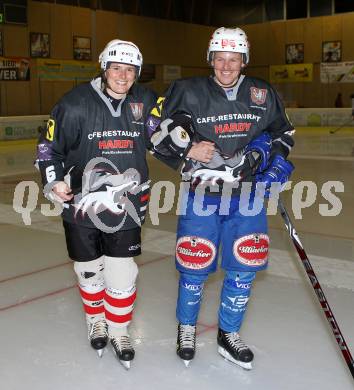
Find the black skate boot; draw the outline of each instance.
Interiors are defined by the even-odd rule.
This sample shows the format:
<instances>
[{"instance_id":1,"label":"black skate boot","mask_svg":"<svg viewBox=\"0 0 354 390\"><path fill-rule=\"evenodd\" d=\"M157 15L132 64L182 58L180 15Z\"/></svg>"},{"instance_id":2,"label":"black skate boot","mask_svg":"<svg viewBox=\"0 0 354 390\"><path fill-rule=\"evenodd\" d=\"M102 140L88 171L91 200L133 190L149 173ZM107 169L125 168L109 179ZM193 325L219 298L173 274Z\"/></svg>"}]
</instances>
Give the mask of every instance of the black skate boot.
<instances>
[{"instance_id":1,"label":"black skate boot","mask_svg":"<svg viewBox=\"0 0 354 390\"><path fill-rule=\"evenodd\" d=\"M121 336L110 336L110 341L114 351L119 361L127 370L130 369L130 364L133 359L134 359L135 353L135 352L131 343L130 337L127 335L123 335Z\"/></svg>"},{"instance_id":2,"label":"black skate boot","mask_svg":"<svg viewBox=\"0 0 354 390\"><path fill-rule=\"evenodd\" d=\"M192 359L193 359L195 354L196 336L196 326L179 324L178 326L177 345L177 354L184 362L187 368Z\"/></svg>"},{"instance_id":3,"label":"black skate boot","mask_svg":"<svg viewBox=\"0 0 354 390\"><path fill-rule=\"evenodd\" d=\"M93 349L97 351L99 357L102 357L103 351L107 344L108 340L108 330L106 322L103 318L101 320L93 322L89 322L87 323L88 327L88 338Z\"/></svg>"},{"instance_id":4,"label":"black skate boot","mask_svg":"<svg viewBox=\"0 0 354 390\"><path fill-rule=\"evenodd\" d=\"M219 346L218 351L224 358L248 370L252 370L252 363L254 356L252 352L246 344L242 340L237 332L225 332L219 328L218 333L217 341Z\"/></svg>"}]
</instances>

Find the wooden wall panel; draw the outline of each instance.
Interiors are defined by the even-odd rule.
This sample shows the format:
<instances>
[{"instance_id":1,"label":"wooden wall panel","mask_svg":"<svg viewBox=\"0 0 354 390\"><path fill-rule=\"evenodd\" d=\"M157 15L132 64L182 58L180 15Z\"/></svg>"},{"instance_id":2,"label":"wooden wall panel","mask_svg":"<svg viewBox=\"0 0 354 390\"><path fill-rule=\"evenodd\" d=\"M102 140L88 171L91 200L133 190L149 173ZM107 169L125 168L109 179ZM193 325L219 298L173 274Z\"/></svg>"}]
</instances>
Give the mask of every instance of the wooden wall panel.
<instances>
[{"instance_id":1,"label":"wooden wall panel","mask_svg":"<svg viewBox=\"0 0 354 390\"><path fill-rule=\"evenodd\" d=\"M318 83L314 81L310 83L304 83L304 93L300 102L302 106L309 107L321 107L325 106L324 98L326 98L326 93L325 95L326 90L325 85ZM320 63L315 63L313 69L313 74L314 80L319 80L320 74Z\"/></svg>"},{"instance_id":2,"label":"wooden wall panel","mask_svg":"<svg viewBox=\"0 0 354 390\"><path fill-rule=\"evenodd\" d=\"M158 30L156 26L156 19L150 18L142 18L137 16L124 14L120 16L119 31L119 38L125 40L132 41L138 46L142 53L144 62L147 63L158 63L157 59L158 55Z\"/></svg>"},{"instance_id":3,"label":"wooden wall panel","mask_svg":"<svg viewBox=\"0 0 354 390\"><path fill-rule=\"evenodd\" d=\"M45 81L41 80L39 83L40 106L40 114L49 114L51 111L56 102L54 99L53 94L54 86L53 82L49 81Z\"/></svg>"},{"instance_id":4,"label":"wooden wall panel","mask_svg":"<svg viewBox=\"0 0 354 390\"><path fill-rule=\"evenodd\" d=\"M342 61L354 61L354 13L349 13L347 14L342 14L342 30L341 34L342 46Z\"/></svg>"},{"instance_id":5,"label":"wooden wall panel","mask_svg":"<svg viewBox=\"0 0 354 390\"><path fill-rule=\"evenodd\" d=\"M252 25L244 26L242 27L245 31L248 37L250 44L251 53L251 57L250 61L252 65L260 66L263 65L267 65L269 62L269 48L271 44L270 38L270 30L268 24L254 24Z\"/></svg>"},{"instance_id":6,"label":"wooden wall panel","mask_svg":"<svg viewBox=\"0 0 354 390\"><path fill-rule=\"evenodd\" d=\"M56 102L66 93L72 89L75 85L75 82L71 81L56 81L51 83L53 83L53 101Z\"/></svg>"},{"instance_id":7,"label":"wooden wall panel","mask_svg":"<svg viewBox=\"0 0 354 390\"><path fill-rule=\"evenodd\" d=\"M334 15L330 16L324 16L320 19L322 19L322 35L323 41L327 41L340 40L342 39L342 15Z\"/></svg>"},{"instance_id":8,"label":"wooden wall panel","mask_svg":"<svg viewBox=\"0 0 354 390\"><path fill-rule=\"evenodd\" d=\"M28 10L27 8L28 16L28 32L37 32L50 33L51 27L51 5L48 3L33 2L29 1L28 4Z\"/></svg>"},{"instance_id":9,"label":"wooden wall panel","mask_svg":"<svg viewBox=\"0 0 354 390\"><path fill-rule=\"evenodd\" d=\"M72 41L71 16L71 7L57 4L53 4L51 8L51 58L58 59L72 59L73 57Z\"/></svg>"},{"instance_id":10,"label":"wooden wall panel","mask_svg":"<svg viewBox=\"0 0 354 390\"><path fill-rule=\"evenodd\" d=\"M30 110L30 86L28 82L24 81L18 81L14 82L6 82L3 84L7 84L6 92L7 114L8 116L27 115Z\"/></svg>"},{"instance_id":11,"label":"wooden wall panel","mask_svg":"<svg viewBox=\"0 0 354 390\"><path fill-rule=\"evenodd\" d=\"M245 73L247 76L260 78L268 81L269 79L269 70L268 66L258 66L254 67L251 65L247 67Z\"/></svg>"},{"instance_id":12,"label":"wooden wall panel","mask_svg":"<svg viewBox=\"0 0 354 390\"><path fill-rule=\"evenodd\" d=\"M7 89L4 82L3 82L1 83L0 84L0 116L4 116L8 115L6 95L7 93Z\"/></svg>"},{"instance_id":13,"label":"wooden wall panel","mask_svg":"<svg viewBox=\"0 0 354 390\"><path fill-rule=\"evenodd\" d=\"M322 51L322 23L321 18L309 18L304 25L304 63L317 63L321 61Z\"/></svg>"},{"instance_id":14,"label":"wooden wall panel","mask_svg":"<svg viewBox=\"0 0 354 390\"><path fill-rule=\"evenodd\" d=\"M207 50L208 46L211 36L215 29L214 27L205 26L189 24L185 24L185 36L180 40L179 44L183 49L183 63L186 66L199 66L206 69L202 72L208 72L207 54Z\"/></svg>"},{"instance_id":15,"label":"wooden wall panel","mask_svg":"<svg viewBox=\"0 0 354 390\"><path fill-rule=\"evenodd\" d=\"M157 49L156 52L156 63L168 65L191 65L186 55L187 54L184 48L184 43L187 38L186 33L186 23L172 22L164 20L158 20L156 24L157 33L156 42Z\"/></svg>"},{"instance_id":16,"label":"wooden wall panel","mask_svg":"<svg viewBox=\"0 0 354 390\"><path fill-rule=\"evenodd\" d=\"M286 21L285 26L285 36L286 42L287 44L296 43L304 43L304 26L307 21L307 20L302 19L298 19L296 20L290 20Z\"/></svg>"},{"instance_id":17,"label":"wooden wall panel","mask_svg":"<svg viewBox=\"0 0 354 390\"><path fill-rule=\"evenodd\" d=\"M91 27L91 10L87 8L77 7L70 7L71 15L71 26L72 34L75 35L81 36L90 37L92 32Z\"/></svg>"},{"instance_id":18,"label":"wooden wall panel","mask_svg":"<svg viewBox=\"0 0 354 390\"><path fill-rule=\"evenodd\" d=\"M29 37L28 30L25 26L7 25L3 28L4 34L4 41L3 46L5 56L19 56L19 57L23 56L28 57L29 55Z\"/></svg>"},{"instance_id":19,"label":"wooden wall panel","mask_svg":"<svg viewBox=\"0 0 354 390\"><path fill-rule=\"evenodd\" d=\"M32 68L31 71L31 79L29 83L30 87L30 111L26 114L36 114L40 113L40 103L39 86L39 82L38 78L34 77L32 77Z\"/></svg>"},{"instance_id":20,"label":"wooden wall panel","mask_svg":"<svg viewBox=\"0 0 354 390\"><path fill-rule=\"evenodd\" d=\"M269 48L268 63L270 65L285 64L285 44L286 40L285 33L285 22L281 21L276 21L278 22L273 22L269 23L269 39L266 45ZM251 48L252 51L252 45Z\"/></svg>"},{"instance_id":21,"label":"wooden wall panel","mask_svg":"<svg viewBox=\"0 0 354 390\"><path fill-rule=\"evenodd\" d=\"M96 23L95 28L96 32L97 60L99 55L109 41L119 38L119 34L121 27L121 22L122 16L116 13L105 11L98 10L95 12L96 18Z\"/></svg>"}]
</instances>

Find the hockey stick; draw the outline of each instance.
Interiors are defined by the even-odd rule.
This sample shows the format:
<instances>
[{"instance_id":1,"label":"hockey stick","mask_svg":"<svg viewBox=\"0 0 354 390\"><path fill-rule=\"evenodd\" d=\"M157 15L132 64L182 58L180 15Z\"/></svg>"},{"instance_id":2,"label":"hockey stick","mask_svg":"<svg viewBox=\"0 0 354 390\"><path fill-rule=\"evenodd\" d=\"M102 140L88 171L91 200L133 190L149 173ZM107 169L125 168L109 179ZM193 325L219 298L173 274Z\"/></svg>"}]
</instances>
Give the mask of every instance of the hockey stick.
<instances>
[{"instance_id":1,"label":"hockey stick","mask_svg":"<svg viewBox=\"0 0 354 390\"><path fill-rule=\"evenodd\" d=\"M322 308L331 327L332 331L344 358L354 379L354 362L349 349L346 343L330 307L323 291L312 267L297 233L281 200L279 198L278 207L283 218L288 232L299 255L308 277L315 292L318 298Z\"/></svg>"},{"instance_id":2,"label":"hockey stick","mask_svg":"<svg viewBox=\"0 0 354 390\"><path fill-rule=\"evenodd\" d=\"M332 130L330 130L330 134L334 134L350 123L351 123L353 119L351 117L351 119L340 126Z\"/></svg>"}]
</instances>

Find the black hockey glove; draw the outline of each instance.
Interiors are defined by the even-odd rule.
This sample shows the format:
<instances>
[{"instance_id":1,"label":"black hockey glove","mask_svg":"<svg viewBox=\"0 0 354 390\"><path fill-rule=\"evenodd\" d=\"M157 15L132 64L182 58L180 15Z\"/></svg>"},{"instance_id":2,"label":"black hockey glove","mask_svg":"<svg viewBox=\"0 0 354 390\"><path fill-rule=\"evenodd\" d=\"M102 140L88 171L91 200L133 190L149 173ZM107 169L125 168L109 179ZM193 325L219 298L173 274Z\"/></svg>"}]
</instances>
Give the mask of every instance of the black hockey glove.
<instances>
[{"instance_id":1,"label":"black hockey glove","mask_svg":"<svg viewBox=\"0 0 354 390\"><path fill-rule=\"evenodd\" d=\"M155 132L151 135L151 141L155 152L166 157L176 157L183 158L188 152L192 144L192 139L194 135L194 131L192 126L190 117L185 114L176 114L171 117L162 121Z\"/></svg>"}]
</instances>

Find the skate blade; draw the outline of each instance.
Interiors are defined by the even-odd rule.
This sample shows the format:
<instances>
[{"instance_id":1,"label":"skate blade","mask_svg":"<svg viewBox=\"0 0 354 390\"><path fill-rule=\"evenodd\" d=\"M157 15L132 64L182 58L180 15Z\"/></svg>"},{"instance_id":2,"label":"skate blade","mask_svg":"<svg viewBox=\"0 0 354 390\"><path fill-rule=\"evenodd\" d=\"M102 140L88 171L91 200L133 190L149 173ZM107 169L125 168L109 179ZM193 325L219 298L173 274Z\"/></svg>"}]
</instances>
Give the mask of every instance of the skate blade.
<instances>
[{"instance_id":1,"label":"skate blade","mask_svg":"<svg viewBox=\"0 0 354 390\"><path fill-rule=\"evenodd\" d=\"M192 360L184 360L182 359L185 365L185 367L187 367L188 368L191 361Z\"/></svg>"},{"instance_id":2,"label":"skate blade","mask_svg":"<svg viewBox=\"0 0 354 390\"><path fill-rule=\"evenodd\" d=\"M126 361L118 359L119 361L126 370L129 370L131 365L131 361Z\"/></svg>"},{"instance_id":3,"label":"skate blade","mask_svg":"<svg viewBox=\"0 0 354 390\"><path fill-rule=\"evenodd\" d=\"M103 358L102 357L104 353L104 348L102 349L96 350L97 353L99 358Z\"/></svg>"},{"instance_id":4,"label":"skate blade","mask_svg":"<svg viewBox=\"0 0 354 390\"><path fill-rule=\"evenodd\" d=\"M233 358L225 349L220 346L218 348L218 352L227 360L235 364L240 366L246 370L250 370L254 367L252 367L252 362L242 362Z\"/></svg>"}]
</instances>

